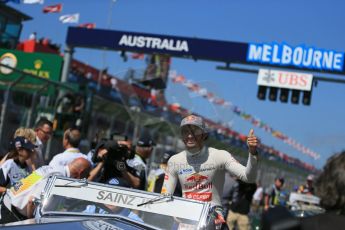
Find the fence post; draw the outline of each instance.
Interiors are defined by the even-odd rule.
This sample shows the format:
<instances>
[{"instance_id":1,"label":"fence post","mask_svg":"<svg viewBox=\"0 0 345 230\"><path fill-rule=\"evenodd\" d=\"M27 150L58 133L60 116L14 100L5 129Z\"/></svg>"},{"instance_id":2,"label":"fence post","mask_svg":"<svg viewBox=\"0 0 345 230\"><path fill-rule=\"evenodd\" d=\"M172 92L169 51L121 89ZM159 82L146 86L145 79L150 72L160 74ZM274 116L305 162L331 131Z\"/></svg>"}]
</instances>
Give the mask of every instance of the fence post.
<instances>
[{"instance_id":1,"label":"fence post","mask_svg":"<svg viewBox=\"0 0 345 230\"><path fill-rule=\"evenodd\" d=\"M5 93L4 97L4 101L2 105L2 109L0 119L0 143L2 143L3 136L4 122L6 118L7 114L8 103L9 101L10 93L13 87L24 78L25 75L22 72L21 76L11 83L8 86ZM4 66L6 66L5 64Z\"/></svg>"},{"instance_id":2,"label":"fence post","mask_svg":"<svg viewBox=\"0 0 345 230\"><path fill-rule=\"evenodd\" d=\"M31 106L29 110L28 115L26 122L26 127L31 127L32 123L32 115L34 110L36 106L36 102L38 93L41 92L49 86L49 83L44 84L41 88L34 92L32 99Z\"/></svg>"},{"instance_id":3,"label":"fence post","mask_svg":"<svg viewBox=\"0 0 345 230\"><path fill-rule=\"evenodd\" d=\"M8 102L9 98L10 90L9 86L6 90L5 94L4 95L4 101L2 105L2 108L0 120L0 140L2 143L3 133L4 123L7 113Z\"/></svg>"},{"instance_id":4,"label":"fence post","mask_svg":"<svg viewBox=\"0 0 345 230\"><path fill-rule=\"evenodd\" d=\"M61 80L62 83L67 82L68 78L69 71L71 62L73 56L74 48L67 45L65 51L64 58L64 62L62 71Z\"/></svg>"}]
</instances>

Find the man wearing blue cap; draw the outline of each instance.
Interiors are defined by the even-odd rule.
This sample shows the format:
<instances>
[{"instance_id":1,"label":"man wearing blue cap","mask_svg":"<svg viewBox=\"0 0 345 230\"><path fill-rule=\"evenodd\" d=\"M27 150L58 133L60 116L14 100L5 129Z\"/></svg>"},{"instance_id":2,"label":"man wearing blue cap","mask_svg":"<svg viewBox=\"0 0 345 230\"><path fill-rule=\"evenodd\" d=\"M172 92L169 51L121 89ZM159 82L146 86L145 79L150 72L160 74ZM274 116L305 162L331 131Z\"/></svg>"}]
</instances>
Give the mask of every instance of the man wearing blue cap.
<instances>
[{"instance_id":1,"label":"man wearing blue cap","mask_svg":"<svg viewBox=\"0 0 345 230\"><path fill-rule=\"evenodd\" d=\"M201 201L208 202L217 207L222 205L220 199L222 194L225 177L225 170L245 182L255 182L257 169L257 150L258 140L254 133L253 129L251 129L247 138L247 143L249 150L249 155L246 167L242 165L236 160L235 160L229 152L205 146L205 142L208 135L205 124L202 118L194 115L189 115L181 121L181 136L186 148L187 149L171 157L168 163L167 171L161 193L166 194L172 194L178 182L181 184L183 197ZM216 221L225 222L218 209L217 214Z\"/></svg>"},{"instance_id":2,"label":"man wearing blue cap","mask_svg":"<svg viewBox=\"0 0 345 230\"><path fill-rule=\"evenodd\" d=\"M147 181L147 164L146 160L151 156L153 150L153 146L155 145L151 137L145 135L140 137L140 138L137 142L135 150L136 153L133 159L131 159L127 160L127 165L135 170L135 173L137 177L138 177L140 181L138 186L133 186L136 188L141 190L145 190Z\"/></svg>"},{"instance_id":3,"label":"man wearing blue cap","mask_svg":"<svg viewBox=\"0 0 345 230\"><path fill-rule=\"evenodd\" d=\"M35 145L23 136L19 136L15 138L10 142L10 151L5 162L0 166L0 195L5 192L8 188L12 186L23 178L27 176L32 172L32 168L25 163L33 154L36 147Z\"/></svg>"}]
</instances>

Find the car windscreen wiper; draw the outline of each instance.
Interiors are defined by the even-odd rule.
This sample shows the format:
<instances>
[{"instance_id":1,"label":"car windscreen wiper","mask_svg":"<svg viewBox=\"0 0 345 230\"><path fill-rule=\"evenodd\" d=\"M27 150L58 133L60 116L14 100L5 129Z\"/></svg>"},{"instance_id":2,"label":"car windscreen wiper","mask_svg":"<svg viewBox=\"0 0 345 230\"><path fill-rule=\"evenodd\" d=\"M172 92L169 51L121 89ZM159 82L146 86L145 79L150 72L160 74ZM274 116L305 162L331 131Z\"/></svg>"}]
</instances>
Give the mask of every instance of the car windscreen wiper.
<instances>
[{"instance_id":1,"label":"car windscreen wiper","mask_svg":"<svg viewBox=\"0 0 345 230\"><path fill-rule=\"evenodd\" d=\"M72 181L64 185L53 185L56 187L65 187L80 188L88 185L88 182L86 178L82 179L78 181ZM76 185L75 184L71 184L73 183L80 183Z\"/></svg>"},{"instance_id":2,"label":"car windscreen wiper","mask_svg":"<svg viewBox=\"0 0 345 230\"><path fill-rule=\"evenodd\" d=\"M169 194L163 194L163 195L153 198L145 202L138 204L137 207L138 207L148 204L152 204L158 201L160 201L164 199L167 199L166 202L174 200L173 199L173 195Z\"/></svg>"}]
</instances>

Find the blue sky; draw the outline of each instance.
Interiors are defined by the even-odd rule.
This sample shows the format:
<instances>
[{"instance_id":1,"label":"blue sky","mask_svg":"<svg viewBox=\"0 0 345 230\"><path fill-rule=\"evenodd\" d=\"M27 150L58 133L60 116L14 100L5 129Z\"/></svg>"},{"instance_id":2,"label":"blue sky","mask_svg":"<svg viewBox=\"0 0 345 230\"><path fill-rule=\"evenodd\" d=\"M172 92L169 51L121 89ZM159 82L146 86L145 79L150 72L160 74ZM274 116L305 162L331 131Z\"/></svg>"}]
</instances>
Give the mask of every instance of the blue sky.
<instances>
[{"instance_id":1,"label":"blue sky","mask_svg":"<svg viewBox=\"0 0 345 230\"><path fill-rule=\"evenodd\" d=\"M339 0L319 1L277 1L271 0L251 1L247 0L239 1L220 0L216 1L192 0L185 1L181 0L147 0L143 1L125 0L118 0L114 3L109 0L46 0L44 5L9 4L33 17L34 20L24 23L21 40L28 38L31 32L36 31L39 37L50 37L54 42L64 44L67 28L70 24L62 24L57 20L61 14L80 13L80 23L94 22L99 28L159 34L250 43L285 42L292 46L303 44L323 49L345 52L345 35L344 28L345 16L343 12L345 3ZM253 129L263 142L291 156L295 157L321 168L330 155L345 149L345 102L345 85L321 82L313 89L312 102L310 106L287 104L279 102L261 101L257 99L256 75L244 73L216 70L217 62L197 61L173 58L171 68L212 91L268 124L273 128L280 131L321 155L320 160L314 160L268 134L258 128ZM234 130L247 134L252 125L232 113L211 104L204 99L191 94L181 86L170 84L166 95L170 102L179 102L183 106L212 119L230 122ZM97 67L109 66L110 73L121 75L127 67L144 68L144 62L131 60L124 63L117 52L106 52L104 64L102 52L93 50L77 49L74 57ZM57 3L63 3L63 12L59 14L41 14L43 6ZM345 76L336 76L316 74L320 76L336 78L345 80ZM110 4L114 5L110 14Z\"/></svg>"}]
</instances>

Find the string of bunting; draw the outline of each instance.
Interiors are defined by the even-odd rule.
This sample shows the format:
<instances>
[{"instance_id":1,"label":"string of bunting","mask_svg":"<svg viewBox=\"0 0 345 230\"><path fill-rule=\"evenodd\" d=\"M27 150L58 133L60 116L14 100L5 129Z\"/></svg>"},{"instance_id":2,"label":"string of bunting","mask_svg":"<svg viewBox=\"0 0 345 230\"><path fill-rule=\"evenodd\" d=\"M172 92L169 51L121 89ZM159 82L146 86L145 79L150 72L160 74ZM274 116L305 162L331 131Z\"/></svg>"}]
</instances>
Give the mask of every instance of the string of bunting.
<instances>
[{"instance_id":1,"label":"string of bunting","mask_svg":"<svg viewBox=\"0 0 345 230\"><path fill-rule=\"evenodd\" d=\"M173 71L172 70L170 75L169 73L169 77L173 83L178 84L185 86L188 90L201 96L208 100L210 102L223 107L229 109L234 113L243 119L247 121L252 123L256 127L260 128L269 133L274 137L293 147L295 149L302 153L307 155L315 160L320 159L320 154L319 154L304 146L292 138L286 135L279 131L274 129L264 122L247 113L240 108L229 101L224 100L224 99L217 96L213 93L208 91L207 89L188 79L184 76Z\"/></svg>"},{"instance_id":2,"label":"string of bunting","mask_svg":"<svg viewBox=\"0 0 345 230\"><path fill-rule=\"evenodd\" d=\"M61 15L58 20L62 23L79 23L80 15L80 13L73 13L75 14L71 14ZM59 3L57 4L51 5L47 5L42 8L42 12L45 14L56 13L61 13L63 9L63 4ZM45 1L43 0L0 0L0 2L5 2L3 3L12 2L18 4L30 4L35 5L39 4L41 5L45 3ZM79 27L83 27L89 29L93 29L97 26L95 25L97 24L89 22L91 23L83 23L79 25Z\"/></svg>"}]
</instances>

